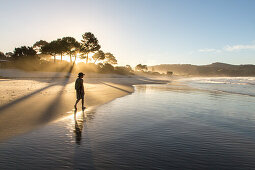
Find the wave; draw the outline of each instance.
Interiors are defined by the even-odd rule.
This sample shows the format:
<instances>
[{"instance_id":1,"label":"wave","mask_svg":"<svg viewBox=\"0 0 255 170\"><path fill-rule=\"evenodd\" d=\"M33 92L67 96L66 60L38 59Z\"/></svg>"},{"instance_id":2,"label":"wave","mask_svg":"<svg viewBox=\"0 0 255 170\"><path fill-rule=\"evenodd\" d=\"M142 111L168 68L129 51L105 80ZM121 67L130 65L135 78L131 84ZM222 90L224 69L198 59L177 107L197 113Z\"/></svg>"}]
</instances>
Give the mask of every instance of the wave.
<instances>
[{"instance_id":1,"label":"wave","mask_svg":"<svg viewBox=\"0 0 255 170\"><path fill-rule=\"evenodd\" d=\"M190 78L180 79L179 81L188 85L199 89L208 90L218 91L232 93L237 94L241 94L246 95L255 96L255 77L220 77L214 78L216 77L202 78L199 77L195 78Z\"/></svg>"}]
</instances>

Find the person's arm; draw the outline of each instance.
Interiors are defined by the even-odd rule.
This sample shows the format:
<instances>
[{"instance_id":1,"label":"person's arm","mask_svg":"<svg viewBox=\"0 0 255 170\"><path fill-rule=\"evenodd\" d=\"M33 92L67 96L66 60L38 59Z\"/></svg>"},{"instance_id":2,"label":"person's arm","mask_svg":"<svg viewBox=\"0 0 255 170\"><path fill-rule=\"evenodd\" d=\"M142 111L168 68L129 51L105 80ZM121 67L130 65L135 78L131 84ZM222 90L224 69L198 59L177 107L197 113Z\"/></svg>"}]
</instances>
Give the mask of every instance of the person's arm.
<instances>
[{"instance_id":1,"label":"person's arm","mask_svg":"<svg viewBox=\"0 0 255 170\"><path fill-rule=\"evenodd\" d=\"M81 79L81 89L84 91L83 79Z\"/></svg>"}]
</instances>

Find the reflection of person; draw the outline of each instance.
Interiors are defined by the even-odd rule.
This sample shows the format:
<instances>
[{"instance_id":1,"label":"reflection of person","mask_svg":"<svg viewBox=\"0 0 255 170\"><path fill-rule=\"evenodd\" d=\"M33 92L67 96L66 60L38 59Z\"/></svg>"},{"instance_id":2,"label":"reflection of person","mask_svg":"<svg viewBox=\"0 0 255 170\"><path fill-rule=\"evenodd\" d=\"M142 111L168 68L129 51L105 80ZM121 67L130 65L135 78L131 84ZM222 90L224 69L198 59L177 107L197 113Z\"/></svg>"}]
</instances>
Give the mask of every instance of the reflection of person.
<instances>
[{"instance_id":1,"label":"reflection of person","mask_svg":"<svg viewBox=\"0 0 255 170\"><path fill-rule=\"evenodd\" d=\"M84 104L84 88L83 81L83 77L85 74L84 75L81 71L78 75L78 79L77 77L75 84L76 94L77 99L75 104L74 107L76 111L77 109L77 105L81 98L82 102L82 110L84 110L85 109Z\"/></svg>"},{"instance_id":2,"label":"reflection of person","mask_svg":"<svg viewBox=\"0 0 255 170\"><path fill-rule=\"evenodd\" d=\"M74 131L75 133L75 137L76 143L80 145L82 137L83 122L84 120L84 111L82 117L82 119L81 120L77 120L76 115L77 110L76 112L75 110L74 115L75 127Z\"/></svg>"}]
</instances>

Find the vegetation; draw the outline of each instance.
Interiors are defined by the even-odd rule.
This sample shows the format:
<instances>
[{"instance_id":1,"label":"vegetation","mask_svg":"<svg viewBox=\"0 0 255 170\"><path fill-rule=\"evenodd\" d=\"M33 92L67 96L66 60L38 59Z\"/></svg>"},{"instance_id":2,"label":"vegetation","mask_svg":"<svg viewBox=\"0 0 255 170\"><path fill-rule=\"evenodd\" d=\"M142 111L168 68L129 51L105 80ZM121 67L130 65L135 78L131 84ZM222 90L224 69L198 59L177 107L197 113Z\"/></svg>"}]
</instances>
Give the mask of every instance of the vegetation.
<instances>
[{"instance_id":1,"label":"vegetation","mask_svg":"<svg viewBox=\"0 0 255 170\"><path fill-rule=\"evenodd\" d=\"M101 47L98 40L93 33L87 32L82 35L82 38L80 42L72 37L67 37L59 38L55 40L48 42L44 40L40 40L34 43L31 47L27 46L23 46L15 48L13 52L9 52L5 54L0 51L0 60L1 68L17 68L22 69L28 71L68 71L69 66L75 64L75 67L73 69L74 72L97 73L112 73L125 75L136 74L157 75L161 75L160 73L148 71L147 65L138 64L135 68L135 72L130 65L122 66L113 66L118 64L116 57L112 53L108 52L104 53L101 49ZM80 62L76 62L78 57L79 61Z\"/></svg>"},{"instance_id":2,"label":"vegetation","mask_svg":"<svg viewBox=\"0 0 255 170\"><path fill-rule=\"evenodd\" d=\"M53 40L55 41L50 41L52 42L48 43L41 47L41 53L43 54L50 55L54 57L54 64L56 61L56 55L60 52L58 51L59 49L59 45L57 40Z\"/></svg>"},{"instance_id":3,"label":"vegetation","mask_svg":"<svg viewBox=\"0 0 255 170\"><path fill-rule=\"evenodd\" d=\"M21 46L23 47L15 48L12 56L12 58L15 60L38 60L39 58L35 50L31 47L25 46Z\"/></svg>"},{"instance_id":4,"label":"vegetation","mask_svg":"<svg viewBox=\"0 0 255 170\"><path fill-rule=\"evenodd\" d=\"M42 47L48 44L48 42L43 40L39 40L41 41L37 41L33 46L33 48L37 53L38 54L42 53Z\"/></svg>"},{"instance_id":5,"label":"vegetation","mask_svg":"<svg viewBox=\"0 0 255 170\"><path fill-rule=\"evenodd\" d=\"M94 59L94 63L96 63L97 60L104 60L105 58L105 53L101 50L99 50L99 51L95 53L92 57Z\"/></svg>"},{"instance_id":6,"label":"vegetation","mask_svg":"<svg viewBox=\"0 0 255 170\"><path fill-rule=\"evenodd\" d=\"M73 64L73 57L75 62L79 57L79 62L75 64L73 71L78 71L89 72L127 74L132 74L133 70L130 66L126 67L113 67L117 64L117 60L113 54L109 52L105 53L100 49L101 47L96 37L91 32L87 32L82 35L82 38L80 42L72 37L67 37L59 38L55 40L48 42L44 40L40 40L34 43L32 47L26 46L22 46L14 49L14 51L6 53L0 52L0 62L5 64L1 64L1 68L15 68L22 69L28 71L67 71L66 67L67 68ZM68 63L66 60L68 55L70 59ZM60 60L57 60L57 57L60 57ZM7 63L6 61L11 61Z\"/></svg>"},{"instance_id":7,"label":"vegetation","mask_svg":"<svg viewBox=\"0 0 255 170\"><path fill-rule=\"evenodd\" d=\"M138 64L135 68L136 71L143 71L144 72L148 70L148 69L147 65Z\"/></svg>"},{"instance_id":8,"label":"vegetation","mask_svg":"<svg viewBox=\"0 0 255 170\"><path fill-rule=\"evenodd\" d=\"M102 63L98 65L98 69L100 73L114 73L114 67L110 64L107 63L103 64Z\"/></svg>"},{"instance_id":9,"label":"vegetation","mask_svg":"<svg viewBox=\"0 0 255 170\"><path fill-rule=\"evenodd\" d=\"M80 51L83 55L82 54L82 58L86 58L86 65L88 62L88 54L92 52L98 51L101 47L99 44L99 43L96 37L90 32L86 32L86 33L82 35L82 37Z\"/></svg>"},{"instance_id":10,"label":"vegetation","mask_svg":"<svg viewBox=\"0 0 255 170\"><path fill-rule=\"evenodd\" d=\"M167 71L167 75L172 76L173 74L173 72L171 71Z\"/></svg>"},{"instance_id":11,"label":"vegetation","mask_svg":"<svg viewBox=\"0 0 255 170\"><path fill-rule=\"evenodd\" d=\"M7 57L6 56L3 52L0 52L0 60L6 60Z\"/></svg>"},{"instance_id":12,"label":"vegetation","mask_svg":"<svg viewBox=\"0 0 255 170\"><path fill-rule=\"evenodd\" d=\"M114 65L118 64L117 63L117 61L113 54L112 54L108 52L109 53L105 53L105 60L106 58L105 63L106 63Z\"/></svg>"},{"instance_id":13,"label":"vegetation","mask_svg":"<svg viewBox=\"0 0 255 170\"><path fill-rule=\"evenodd\" d=\"M131 74L133 74L134 70L133 72L132 68L128 65L124 66L119 66L115 67L115 72L118 74L126 75Z\"/></svg>"},{"instance_id":14,"label":"vegetation","mask_svg":"<svg viewBox=\"0 0 255 170\"><path fill-rule=\"evenodd\" d=\"M221 63L215 63L208 65L199 66L187 64L165 64L147 67L147 65L137 64L134 71L130 65L122 66L115 66L118 62L115 56L109 52L104 53L102 50L98 40L93 33L87 32L83 34L80 42L72 37L65 37L50 41L40 40L34 43L33 46L23 46L15 48L13 52L8 52L6 53L0 52L0 62L1 68L17 68L29 71L66 71L69 66L75 64L74 71L80 72L81 71L85 72L102 73L130 74L149 75L153 75L157 76L162 75L172 76L173 74L177 75L192 76L255 76L255 65L233 65ZM66 57L70 58L69 62L68 62ZM56 59L60 56L60 60ZM76 63L78 57L79 62ZM74 57L74 64L73 60Z\"/></svg>"}]
</instances>

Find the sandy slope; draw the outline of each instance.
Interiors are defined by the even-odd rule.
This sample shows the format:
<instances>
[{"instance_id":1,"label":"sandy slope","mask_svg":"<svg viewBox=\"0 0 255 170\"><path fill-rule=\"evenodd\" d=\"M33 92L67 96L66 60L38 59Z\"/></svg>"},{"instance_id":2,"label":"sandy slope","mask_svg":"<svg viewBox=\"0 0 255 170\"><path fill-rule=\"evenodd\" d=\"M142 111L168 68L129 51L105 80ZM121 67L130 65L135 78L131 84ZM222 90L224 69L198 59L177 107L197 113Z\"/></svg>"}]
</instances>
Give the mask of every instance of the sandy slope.
<instances>
[{"instance_id":1,"label":"sandy slope","mask_svg":"<svg viewBox=\"0 0 255 170\"><path fill-rule=\"evenodd\" d=\"M27 132L37 127L72 113L73 105L74 107L75 97L74 82L76 78L72 76L69 78L64 78L64 76L51 77L31 78L28 77L24 78L0 79L0 141L4 140L19 134ZM134 89L133 89L132 85L137 84L165 83L165 81L156 80L142 77L134 76L101 75L88 75L85 79L85 100L86 106L90 109L94 107L108 102L116 98L132 93ZM32 77L40 77L39 74ZM81 106L80 104L78 110Z\"/></svg>"}]
</instances>

